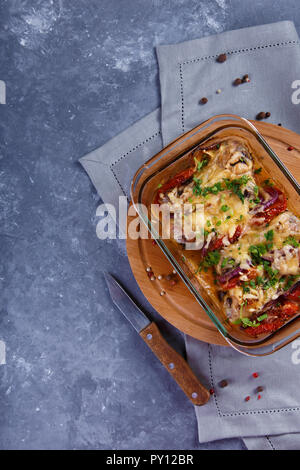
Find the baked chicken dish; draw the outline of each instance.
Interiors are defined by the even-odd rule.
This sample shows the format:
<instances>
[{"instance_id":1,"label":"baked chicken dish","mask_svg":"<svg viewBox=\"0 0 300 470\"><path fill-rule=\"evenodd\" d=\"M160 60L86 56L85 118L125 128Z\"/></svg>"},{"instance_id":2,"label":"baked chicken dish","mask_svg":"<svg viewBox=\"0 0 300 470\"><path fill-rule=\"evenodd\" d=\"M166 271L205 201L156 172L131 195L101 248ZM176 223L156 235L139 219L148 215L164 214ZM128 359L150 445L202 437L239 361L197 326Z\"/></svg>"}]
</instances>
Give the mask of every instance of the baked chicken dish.
<instances>
[{"instance_id":1,"label":"baked chicken dish","mask_svg":"<svg viewBox=\"0 0 300 470\"><path fill-rule=\"evenodd\" d=\"M205 148L199 146L192 151L188 167L167 181L162 181L157 190L154 203L169 206L171 225L171 240L181 249L184 262L189 270L212 297L222 303L224 315L230 324L242 329L253 338L272 333L299 314L300 292L299 274L300 219L288 209L287 200L283 189L279 189L265 170L257 165L255 157L242 141L232 138ZM193 242L201 237L201 246L193 251L186 249L186 242ZM190 234L182 234L178 222L190 225L193 229ZM202 224L196 223L197 212L200 206L203 214ZM182 220L178 221L175 215L177 208L182 208Z\"/></svg>"}]
</instances>

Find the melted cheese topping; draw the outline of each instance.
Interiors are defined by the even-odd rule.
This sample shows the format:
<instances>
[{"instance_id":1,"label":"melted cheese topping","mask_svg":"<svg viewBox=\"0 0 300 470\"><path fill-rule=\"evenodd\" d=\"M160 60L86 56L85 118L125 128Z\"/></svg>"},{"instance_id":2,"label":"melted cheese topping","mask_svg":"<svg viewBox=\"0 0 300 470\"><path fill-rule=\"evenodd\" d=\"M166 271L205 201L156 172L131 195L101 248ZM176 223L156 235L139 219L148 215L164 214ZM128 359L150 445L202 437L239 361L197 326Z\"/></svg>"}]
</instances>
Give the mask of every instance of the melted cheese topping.
<instances>
[{"instance_id":1,"label":"melted cheese topping","mask_svg":"<svg viewBox=\"0 0 300 470\"><path fill-rule=\"evenodd\" d=\"M195 169L192 181L175 187L159 197L167 200L172 213L183 207L182 220L174 218L173 227L173 236L176 241L183 243L204 236L204 250L208 250L212 243L221 240L215 259L210 261L216 276L220 278L231 270L239 268L239 285L225 287L224 305L227 316L232 320L243 317L249 317L262 310L267 303L275 299L294 282L300 274L299 263L300 220L288 210L279 214L266 226L263 219L261 225L250 224L262 201L266 202L271 197L267 191L256 183L253 160L250 151L238 141L229 140L209 149L196 149L194 156ZM211 274L206 274L208 269L205 264L204 273L193 257L188 257L187 264L202 285L208 285ZM191 229L182 236L179 229L186 225ZM209 290L217 292L218 288L212 289L211 284Z\"/></svg>"}]
</instances>

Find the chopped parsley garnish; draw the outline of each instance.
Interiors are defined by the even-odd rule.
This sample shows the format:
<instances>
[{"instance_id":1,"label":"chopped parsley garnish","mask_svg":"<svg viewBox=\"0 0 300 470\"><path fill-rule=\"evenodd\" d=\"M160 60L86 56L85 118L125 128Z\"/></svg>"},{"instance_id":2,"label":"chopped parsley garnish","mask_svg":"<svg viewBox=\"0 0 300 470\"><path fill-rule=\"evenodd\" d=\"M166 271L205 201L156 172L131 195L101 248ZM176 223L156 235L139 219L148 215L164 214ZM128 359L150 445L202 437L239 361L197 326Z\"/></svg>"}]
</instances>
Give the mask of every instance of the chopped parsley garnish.
<instances>
[{"instance_id":1,"label":"chopped parsley garnish","mask_svg":"<svg viewBox=\"0 0 300 470\"><path fill-rule=\"evenodd\" d=\"M202 180L199 179L195 177L193 178L194 182L193 193L194 194L198 196L200 196L202 192L201 186Z\"/></svg>"},{"instance_id":2,"label":"chopped parsley garnish","mask_svg":"<svg viewBox=\"0 0 300 470\"><path fill-rule=\"evenodd\" d=\"M231 258L227 257L226 257L222 260L221 267L222 269L227 266L232 266L230 267L234 266L235 262L235 260Z\"/></svg>"},{"instance_id":3,"label":"chopped parsley garnish","mask_svg":"<svg viewBox=\"0 0 300 470\"><path fill-rule=\"evenodd\" d=\"M214 185L206 187L203 189L202 194L204 196L208 195L209 193L212 194L217 194L221 191L223 190L222 183L220 182L218 182L214 184Z\"/></svg>"},{"instance_id":4,"label":"chopped parsley garnish","mask_svg":"<svg viewBox=\"0 0 300 470\"><path fill-rule=\"evenodd\" d=\"M274 236L274 232L273 230L269 230L268 232L264 234L265 237L267 241L273 241Z\"/></svg>"},{"instance_id":5,"label":"chopped parsley garnish","mask_svg":"<svg viewBox=\"0 0 300 470\"><path fill-rule=\"evenodd\" d=\"M216 223L216 226L220 226L222 222L220 221L222 220L218 220Z\"/></svg>"},{"instance_id":6,"label":"chopped parsley garnish","mask_svg":"<svg viewBox=\"0 0 300 470\"><path fill-rule=\"evenodd\" d=\"M248 251L250 256L251 256L253 264L258 265L258 264L262 264L262 255L263 255L268 252L267 251L266 245L261 243L261 244L256 245L252 245L250 246Z\"/></svg>"},{"instance_id":7,"label":"chopped parsley garnish","mask_svg":"<svg viewBox=\"0 0 300 470\"><path fill-rule=\"evenodd\" d=\"M257 327L259 326L259 322L258 324L255 320L253 321L252 322L249 318L245 317L244 319L242 316L241 321L244 327Z\"/></svg>"},{"instance_id":8,"label":"chopped parsley garnish","mask_svg":"<svg viewBox=\"0 0 300 470\"><path fill-rule=\"evenodd\" d=\"M206 158L201 161L197 163L197 170L199 171L206 166L207 166L209 161L208 158Z\"/></svg>"},{"instance_id":9,"label":"chopped parsley garnish","mask_svg":"<svg viewBox=\"0 0 300 470\"><path fill-rule=\"evenodd\" d=\"M159 183L157 187L159 190L162 186L161 182L160 185Z\"/></svg>"},{"instance_id":10,"label":"chopped parsley garnish","mask_svg":"<svg viewBox=\"0 0 300 470\"><path fill-rule=\"evenodd\" d=\"M229 210L231 208L227 205L222 205L221 207L221 211L225 212Z\"/></svg>"},{"instance_id":11,"label":"chopped parsley garnish","mask_svg":"<svg viewBox=\"0 0 300 470\"><path fill-rule=\"evenodd\" d=\"M298 276L295 276L291 275L287 277L287 279L286 283L284 287L285 292L286 291L292 287L296 280L297 280Z\"/></svg>"},{"instance_id":12,"label":"chopped parsley garnish","mask_svg":"<svg viewBox=\"0 0 300 470\"><path fill-rule=\"evenodd\" d=\"M294 248L298 248L300 245L298 241L296 240L294 236L288 236L283 243L283 245L290 245L294 247Z\"/></svg>"},{"instance_id":13,"label":"chopped parsley garnish","mask_svg":"<svg viewBox=\"0 0 300 470\"><path fill-rule=\"evenodd\" d=\"M260 316L255 320L253 320L253 321L246 317L241 317L233 322L233 324L242 324L243 327L248 328L246 327L251 327L255 328L259 326L261 322L267 318L269 316L266 314L264 314Z\"/></svg>"},{"instance_id":14,"label":"chopped parsley garnish","mask_svg":"<svg viewBox=\"0 0 300 470\"><path fill-rule=\"evenodd\" d=\"M219 251L217 250L213 250L207 254L201 264L202 264L203 267L206 268L217 265L219 263L220 259L221 256Z\"/></svg>"},{"instance_id":15,"label":"chopped parsley garnish","mask_svg":"<svg viewBox=\"0 0 300 470\"><path fill-rule=\"evenodd\" d=\"M260 174L262 170L262 167L261 167L259 168L258 168L254 170L254 174Z\"/></svg>"},{"instance_id":16,"label":"chopped parsley garnish","mask_svg":"<svg viewBox=\"0 0 300 470\"><path fill-rule=\"evenodd\" d=\"M262 315L257 318L258 321L260 322L267 318L268 318L268 314L266 313Z\"/></svg>"},{"instance_id":17,"label":"chopped parsley garnish","mask_svg":"<svg viewBox=\"0 0 300 470\"><path fill-rule=\"evenodd\" d=\"M263 287L262 285L263 290L266 290L270 288L270 287L274 287L278 282L278 278L277 275L279 272L277 269L273 270L267 265L264 266L264 267L269 279L264 282Z\"/></svg>"},{"instance_id":18,"label":"chopped parsley garnish","mask_svg":"<svg viewBox=\"0 0 300 470\"><path fill-rule=\"evenodd\" d=\"M243 204L245 199L245 198L241 190L241 186L245 185L249 181L249 177L247 175L243 175L243 176L237 179L231 180L226 178L225 180L226 188L230 190L239 197Z\"/></svg>"},{"instance_id":19,"label":"chopped parsley garnish","mask_svg":"<svg viewBox=\"0 0 300 470\"><path fill-rule=\"evenodd\" d=\"M274 186L274 183L269 179L265 179L267 180L264 180L265 185L270 186Z\"/></svg>"}]
</instances>

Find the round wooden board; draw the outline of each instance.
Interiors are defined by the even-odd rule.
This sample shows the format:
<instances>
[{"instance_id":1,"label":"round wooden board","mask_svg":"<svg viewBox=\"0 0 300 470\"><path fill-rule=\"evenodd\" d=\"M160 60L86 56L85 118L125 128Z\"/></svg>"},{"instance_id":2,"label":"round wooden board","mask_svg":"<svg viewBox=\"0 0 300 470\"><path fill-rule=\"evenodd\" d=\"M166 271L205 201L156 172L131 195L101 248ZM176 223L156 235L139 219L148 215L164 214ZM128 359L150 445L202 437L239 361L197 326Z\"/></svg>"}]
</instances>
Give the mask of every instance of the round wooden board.
<instances>
[{"instance_id":1,"label":"round wooden board","mask_svg":"<svg viewBox=\"0 0 300 470\"><path fill-rule=\"evenodd\" d=\"M152 239L142 240L133 240L127 237L127 252L132 271L140 288L147 299L163 318L183 332L197 339L210 343L220 345L228 345L207 315L200 306L183 282L177 276L177 282L175 286L171 286L169 281L165 280L165 276L172 272L172 267L158 246L153 246ZM296 179L300 182L300 135L282 127L272 124L254 121L253 123L292 173ZM155 281L150 281L146 271L147 265L151 267L156 276ZM166 295L160 296L161 290L166 290ZM164 275L162 280L157 279L158 274ZM286 150L290 146L295 148L291 151ZM132 219L128 216L128 222Z\"/></svg>"}]
</instances>

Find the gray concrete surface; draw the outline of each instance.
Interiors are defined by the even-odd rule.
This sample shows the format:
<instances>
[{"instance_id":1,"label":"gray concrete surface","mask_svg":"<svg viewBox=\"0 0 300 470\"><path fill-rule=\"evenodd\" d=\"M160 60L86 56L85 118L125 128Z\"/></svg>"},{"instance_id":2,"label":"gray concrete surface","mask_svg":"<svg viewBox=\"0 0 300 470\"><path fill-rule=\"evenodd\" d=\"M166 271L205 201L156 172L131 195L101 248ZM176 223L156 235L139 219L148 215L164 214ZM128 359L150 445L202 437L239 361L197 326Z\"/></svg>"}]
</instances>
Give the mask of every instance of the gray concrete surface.
<instances>
[{"instance_id":1,"label":"gray concrete surface","mask_svg":"<svg viewBox=\"0 0 300 470\"><path fill-rule=\"evenodd\" d=\"M100 242L96 236L96 209L100 201L87 176L77 162L82 155L95 148L159 105L158 80L154 46L163 43L173 43L227 30L286 19L294 20L299 31L300 12L298 0L118 0L71 0L35 1L2 0L0 7L0 77L7 85L7 105L0 105L0 151L1 257L0 272L1 294L0 317L0 339L6 343L6 365L0 365L0 449L244 449L242 441L234 440L198 445L194 409L111 302L102 275L102 270L108 270L118 276L147 310L157 317L140 293L130 271L123 241ZM158 319L165 335L178 350L182 351L182 341L175 329Z\"/></svg>"}]
</instances>

